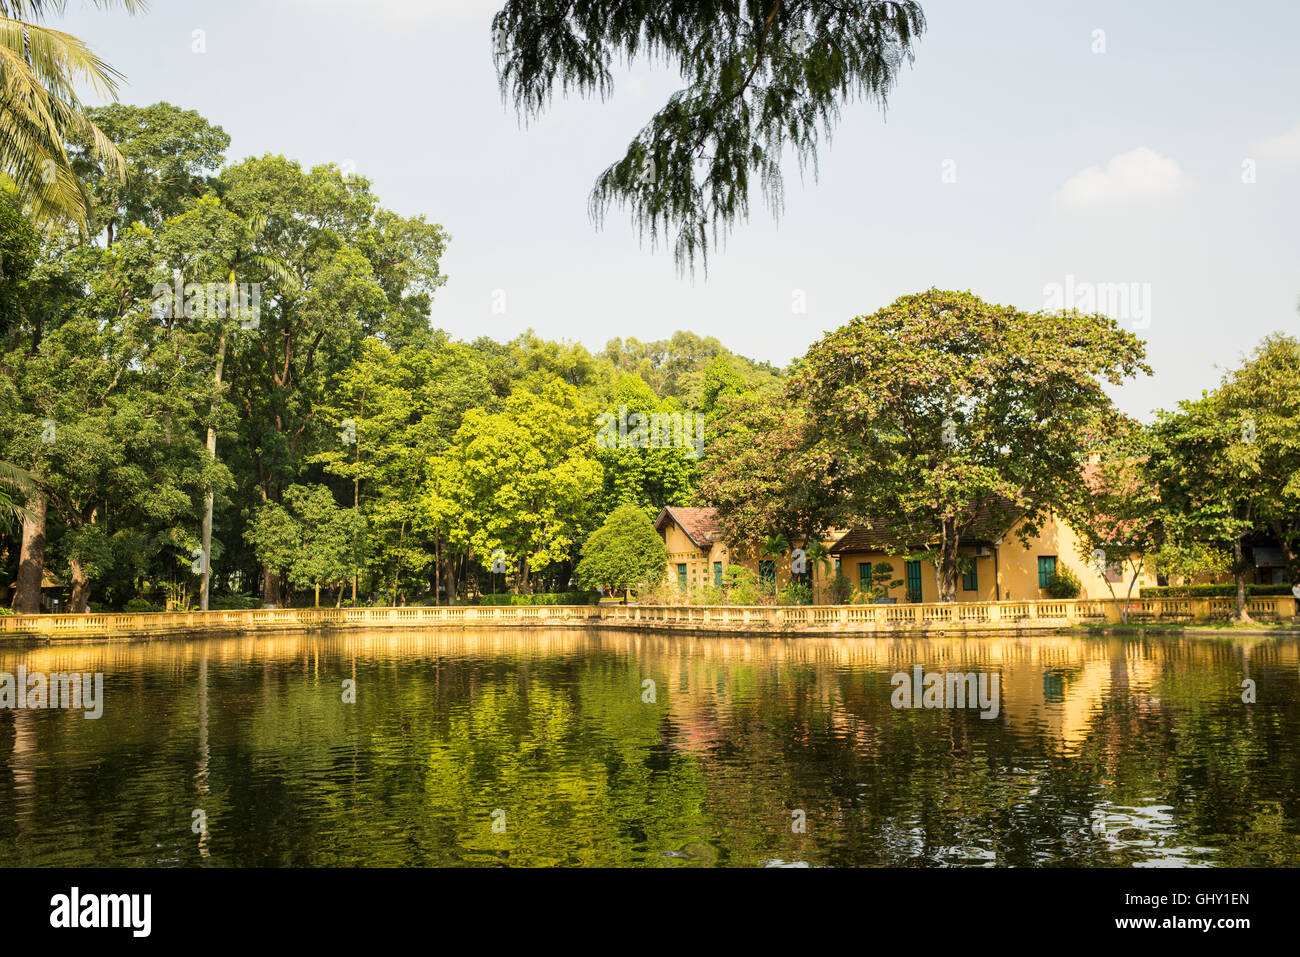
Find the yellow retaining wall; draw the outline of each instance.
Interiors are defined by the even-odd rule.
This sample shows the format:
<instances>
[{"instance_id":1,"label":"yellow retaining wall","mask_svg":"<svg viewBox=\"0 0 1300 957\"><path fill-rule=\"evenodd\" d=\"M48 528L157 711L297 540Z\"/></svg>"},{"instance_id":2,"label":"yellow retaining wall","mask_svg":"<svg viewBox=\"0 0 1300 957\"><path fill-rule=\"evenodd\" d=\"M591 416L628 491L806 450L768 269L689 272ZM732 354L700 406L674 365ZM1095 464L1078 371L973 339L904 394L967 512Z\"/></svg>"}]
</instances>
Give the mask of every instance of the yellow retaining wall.
<instances>
[{"instance_id":1,"label":"yellow retaining wall","mask_svg":"<svg viewBox=\"0 0 1300 957\"><path fill-rule=\"evenodd\" d=\"M110 640L219 633L269 632L304 628L339 629L387 627L435 628L518 627L634 627L652 629L786 633L952 631L1047 630L1083 623L1117 623L1121 619L1117 605L1108 599L931 603L882 605L746 606L689 606L612 605L586 606L474 606L332 609L281 609L178 613L0 616L0 638L27 639L97 638ZM1159 599L1135 599L1130 605L1129 621L1185 622L1228 618L1236 605L1232 599ZM1297 600L1289 596L1250 597L1246 605L1251 616L1264 621L1297 620Z\"/></svg>"}]
</instances>

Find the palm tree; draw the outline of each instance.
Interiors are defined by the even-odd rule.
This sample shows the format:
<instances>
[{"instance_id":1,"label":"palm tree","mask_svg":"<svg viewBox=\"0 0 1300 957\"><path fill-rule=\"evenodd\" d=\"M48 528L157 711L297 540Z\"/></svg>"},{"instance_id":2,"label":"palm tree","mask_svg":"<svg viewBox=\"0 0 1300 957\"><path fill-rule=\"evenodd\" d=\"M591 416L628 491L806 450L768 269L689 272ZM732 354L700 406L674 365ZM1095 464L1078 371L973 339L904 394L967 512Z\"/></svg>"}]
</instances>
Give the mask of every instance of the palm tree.
<instances>
[{"instance_id":1,"label":"palm tree","mask_svg":"<svg viewBox=\"0 0 1300 957\"><path fill-rule=\"evenodd\" d=\"M779 533L768 536L764 539L760 548L760 559L769 560L773 563L773 571L771 586L775 594L777 577L775 570L775 561L781 558L790 550L789 540L783 535ZM760 585L766 584L763 580L760 567Z\"/></svg>"},{"instance_id":2,"label":"palm tree","mask_svg":"<svg viewBox=\"0 0 1300 957\"><path fill-rule=\"evenodd\" d=\"M71 137L87 142L90 155L124 181L127 164L116 147L98 127L84 116L75 87L86 83L99 96L114 97L122 75L91 51L81 39L38 24L49 12L62 13L67 0L0 0L0 170L11 178L37 221L69 220L84 230L87 212L86 198L71 168L65 144ZM122 6L131 14L145 8L145 0L91 0L97 7Z\"/></svg>"},{"instance_id":3,"label":"palm tree","mask_svg":"<svg viewBox=\"0 0 1300 957\"><path fill-rule=\"evenodd\" d=\"M815 540L808 543L805 548L805 560L814 569L819 566L828 567L831 562L831 551L824 543ZM814 576L810 574L809 581L811 587ZM814 590L814 602L816 601L816 594Z\"/></svg>"},{"instance_id":4,"label":"palm tree","mask_svg":"<svg viewBox=\"0 0 1300 957\"><path fill-rule=\"evenodd\" d=\"M37 479L33 474L11 464L0 461L0 530L11 531L16 524L33 515L22 503L26 500L27 495L35 486Z\"/></svg>"}]
</instances>

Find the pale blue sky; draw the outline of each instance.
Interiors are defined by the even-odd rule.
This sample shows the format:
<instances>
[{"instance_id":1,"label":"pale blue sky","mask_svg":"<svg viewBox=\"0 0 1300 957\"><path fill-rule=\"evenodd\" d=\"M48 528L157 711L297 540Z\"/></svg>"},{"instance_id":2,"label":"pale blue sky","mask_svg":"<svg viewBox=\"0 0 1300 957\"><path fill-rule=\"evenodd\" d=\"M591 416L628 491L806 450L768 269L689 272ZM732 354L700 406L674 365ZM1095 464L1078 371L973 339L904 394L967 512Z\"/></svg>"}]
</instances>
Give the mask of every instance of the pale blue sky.
<instances>
[{"instance_id":1,"label":"pale blue sky","mask_svg":"<svg viewBox=\"0 0 1300 957\"><path fill-rule=\"evenodd\" d=\"M642 67L622 75L611 101L562 100L526 130L500 100L491 58L489 22L496 0L158 0L140 17L77 6L56 24L82 37L127 76L120 99L141 105L164 99L197 110L232 134L231 159L275 151L311 164L349 162L372 181L385 206L442 223L453 237L431 320L456 336L509 338L526 328L600 348L612 336L663 337L680 328L715 335L738 352L785 365L824 332L929 285L956 288L1027 309L1043 309L1049 284L1149 283L1150 323L1142 330L1156 374L1115 393L1125 410L1141 415L1216 384L1221 371L1270 331L1300 332L1300 59L1295 56L1300 4L1279 0L1236 8L1201 0L924 1L929 27L884 116L871 104L850 105L821 161L820 180L803 183L790 163L784 215L775 223L756 196L751 216L712 257L708 276L678 277L670 251L641 247L626 216L615 211L600 232L587 219L587 195L595 178L678 84L674 77ZM506 292L506 314L492 313L493 290ZM205 30L206 53L192 53L194 30ZM796 289L806 295L807 313L791 312ZM1254 161L1255 183L1243 183L1244 161ZM1105 53L1095 53L1095 30L1104 30Z\"/></svg>"}]
</instances>

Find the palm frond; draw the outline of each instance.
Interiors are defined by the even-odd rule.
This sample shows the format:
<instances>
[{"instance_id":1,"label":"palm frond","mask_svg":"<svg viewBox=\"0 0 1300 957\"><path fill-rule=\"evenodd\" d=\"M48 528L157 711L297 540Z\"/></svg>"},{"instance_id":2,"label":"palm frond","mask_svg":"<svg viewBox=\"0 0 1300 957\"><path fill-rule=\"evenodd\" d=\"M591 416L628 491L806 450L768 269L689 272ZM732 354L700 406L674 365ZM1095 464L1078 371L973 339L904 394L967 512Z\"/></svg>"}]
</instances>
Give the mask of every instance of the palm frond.
<instances>
[{"instance_id":1,"label":"palm frond","mask_svg":"<svg viewBox=\"0 0 1300 957\"><path fill-rule=\"evenodd\" d=\"M109 138L85 116L75 90L79 84L88 84L101 96L114 97L122 75L75 36L31 22L49 12L62 12L66 4L59 0L0 0L0 171L9 175L37 221L67 219L84 229L88 203L83 190L71 169L65 145L71 136L87 141L91 155L122 181L126 178L126 162ZM145 8L140 0L99 0L96 6L121 6L131 13Z\"/></svg>"}]
</instances>

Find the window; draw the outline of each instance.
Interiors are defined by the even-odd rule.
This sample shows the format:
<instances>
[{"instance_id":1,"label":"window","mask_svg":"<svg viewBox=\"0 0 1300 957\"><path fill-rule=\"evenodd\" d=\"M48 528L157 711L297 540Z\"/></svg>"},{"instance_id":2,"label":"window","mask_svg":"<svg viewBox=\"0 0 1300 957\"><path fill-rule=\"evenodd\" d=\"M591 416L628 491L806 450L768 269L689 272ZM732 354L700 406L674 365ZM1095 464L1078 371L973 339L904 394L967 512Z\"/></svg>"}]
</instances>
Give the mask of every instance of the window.
<instances>
[{"instance_id":1,"label":"window","mask_svg":"<svg viewBox=\"0 0 1300 957\"><path fill-rule=\"evenodd\" d=\"M871 587L872 564L868 562L858 564L859 576L859 583L860 587L867 588Z\"/></svg>"},{"instance_id":2,"label":"window","mask_svg":"<svg viewBox=\"0 0 1300 957\"><path fill-rule=\"evenodd\" d=\"M967 567L962 576L962 587L963 591L978 591L977 559L971 558Z\"/></svg>"},{"instance_id":3,"label":"window","mask_svg":"<svg viewBox=\"0 0 1300 957\"><path fill-rule=\"evenodd\" d=\"M715 584L715 587L719 588L723 588L723 564L719 561L715 561L713 564Z\"/></svg>"},{"instance_id":4,"label":"window","mask_svg":"<svg viewBox=\"0 0 1300 957\"><path fill-rule=\"evenodd\" d=\"M1056 556L1038 556L1038 587L1041 589L1046 588L1049 580L1056 573L1057 561Z\"/></svg>"},{"instance_id":5,"label":"window","mask_svg":"<svg viewBox=\"0 0 1300 957\"><path fill-rule=\"evenodd\" d=\"M776 582L776 569L774 560L761 560L759 563L759 575L762 584L768 587L774 587Z\"/></svg>"},{"instance_id":6,"label":"window","mask_svg":"<svg viewBox=\"0 0 1300 957\"><path fill-rule=\"evenodd\" d=\"M834 563L835 575L838 578L841 574L841 559L836 558Z\"/></svg>"},{"instance_id":7,"label":"window","mask_svg":"<svg viewBox=\"0 0 1300 957\"><path fill-rule=\"evenodd\" d=\"M921 561L909 561L905 563L906 574L907 602L922 602L921 567Z\"/></svg>"},{"instance_id":8,"label":"window","mask_svg":"<svg viewBox=\"0 0 1300 957\"><path fill-rule=\"evenodd\" d=\"M680 562L677 566L677 576L679 589L683 592L687 590L687 583L688 565Z\"/></svg>"}]
</instances>

